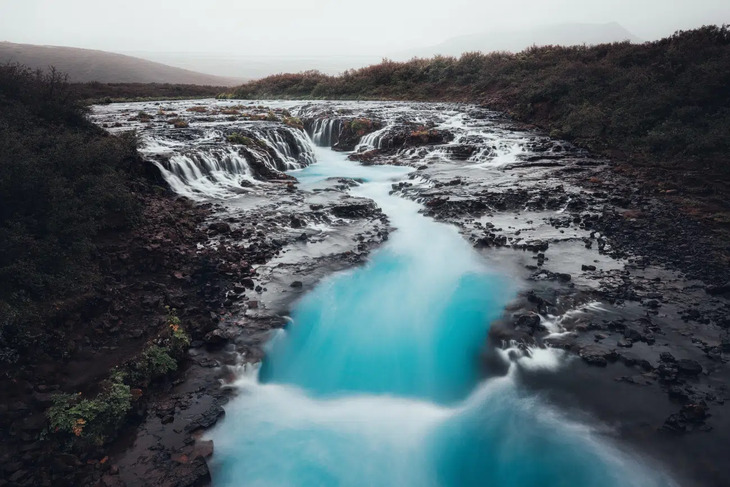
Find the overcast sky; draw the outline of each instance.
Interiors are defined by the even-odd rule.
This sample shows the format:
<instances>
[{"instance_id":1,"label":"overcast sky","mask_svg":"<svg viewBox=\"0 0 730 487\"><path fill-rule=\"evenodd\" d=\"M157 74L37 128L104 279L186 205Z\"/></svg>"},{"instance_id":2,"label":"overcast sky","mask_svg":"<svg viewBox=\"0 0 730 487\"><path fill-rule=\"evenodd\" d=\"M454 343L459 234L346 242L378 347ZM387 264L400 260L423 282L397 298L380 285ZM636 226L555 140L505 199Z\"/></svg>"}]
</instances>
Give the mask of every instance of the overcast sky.
<instances>
[{"instance_id":1,"label":"overcast sky","mask_svg":"<svg viewBox=\"0 0 730 487\"><path fill-rule=\"evenodd\" d=\"M252 55L379 55L407 48L433 45L451 37L494 29L503 30L524 29L539 25L572 22L618 22L641 39L650 40L665 36L678 29L692 28L709 23L730 23L730 0L366 0L203 0L197 1L169 0L0 0L0 40L22 43L60 45L116 51L198 52Z\"/></svg>"}]
</instances>

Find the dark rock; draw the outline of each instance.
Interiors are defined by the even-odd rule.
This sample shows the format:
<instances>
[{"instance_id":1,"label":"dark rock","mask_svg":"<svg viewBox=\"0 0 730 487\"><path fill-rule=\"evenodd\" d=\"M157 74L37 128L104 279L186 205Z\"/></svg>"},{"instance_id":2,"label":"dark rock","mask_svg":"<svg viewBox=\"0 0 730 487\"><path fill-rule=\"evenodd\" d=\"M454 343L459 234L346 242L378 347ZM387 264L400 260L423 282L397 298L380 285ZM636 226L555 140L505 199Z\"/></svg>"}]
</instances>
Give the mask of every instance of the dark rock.
<instances>
[{"instance_id":1,"label":"dark rock","mask_svg":"<svg viewBox=\"0 0 730 487\"><path fill-rule=\"evenodd\" d=\"M217 222L210 224L208 228L211 233L218 234L225 234L230 232L231 228L229 224L224 222Z\"/></svg>"},{"instance_id":2,"label":"dark rock","mask_svg":"<svg viewBox=\"0 0 730 487\"><path fill-rule=\"evenodd\" d=\"M693 360L686 359L682 359L677 361L676 365L679 372L688 375L699 375L703 370L702 366L697 362Z\"/></svg>"},{"instance_id":3,"label":"dark rock","mask_svg":"<svg viewBox=\"0 0 730 487\"><path fill-rule=\"evenodd\" d=\"M559 281L563 282L567 282L571 281L571 275L566 273L556 273L556 276Z\"/></svg>"},{"instance_id":4,"label":"dark rock","mask_svg":"<svg viewBox=\"0 0 730 487\"><path fill-rule=\"evenodd\" d=\"M607 367L608 362L604 355L596 352L584 350L580 352L581 358L590 365L601 367Z\"/></svg>"},{"instance_id":5,"label":"dark rock","mask_svg":"<svg viewBox=\"0 0 730 487\"><path fill-rule=\"evenodd\" d=\"M674 356L669 352L663 352L661 353L660 354L660 360L664 362L672 363L676 362L676 360Z\"/></svg>"},{"instance_id":6,"label":"dark rock","mask_svg":"<svg viewBox=\"0 0 730 487\"><path fill-rule=\"evenodd\" d=\"M706 287L706 292L711 295L716 296L724 295L726 294L730 294L730 281L729 281L722 285L712 285Z\"/></svg>"},{"instance_id":7,"label":"dark rock","mask_svg":"<svg viewBox=\"0 0 730 487\"><path fill-rule=\"evenodd\" d=\"M592 265L582 265L581 267L583 271L594 271L597 269L596 266Z\"/></svg>"},{"instance_id":8,"label":"dark rock","mask_svg":"<svg viewBox=\"0 0 730 487\"><path fill-rule=\"evenodd\" d=\"M224 345L228 341L228 337L226 337L223 331L219 329L215 329L205 335L204 340L207 345L213 347L219 347Z\"/></svg>"},{"instance_id":9,"label":"dark rock","mask_svg":"<svg viewBox=\"0 0 730 487\"><path fill-rule=\"evenodd\" d=\"M293 288L302 288L303 284L302 281L294 281L289 285Z\"/></svg>"}]
</instances>

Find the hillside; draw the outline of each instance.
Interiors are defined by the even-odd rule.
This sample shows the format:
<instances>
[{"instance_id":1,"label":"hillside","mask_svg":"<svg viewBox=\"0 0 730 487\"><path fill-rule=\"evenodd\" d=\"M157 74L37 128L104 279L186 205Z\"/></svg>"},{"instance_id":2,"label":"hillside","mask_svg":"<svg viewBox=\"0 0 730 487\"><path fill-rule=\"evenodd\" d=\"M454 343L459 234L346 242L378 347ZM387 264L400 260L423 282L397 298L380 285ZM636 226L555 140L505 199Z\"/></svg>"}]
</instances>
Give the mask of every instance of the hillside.
<instances>
[{"instance_id":1,"label":"hillside","mask_svg":"<svg viewBox=\"0 0 730 487\"><path fill-rule=\"evenodd\" d=\"M31 45L0 42L0 65L10 62L22 64L33 69L47 69L52 65L59 71L68 74L69 81L78 83L89 82L116 83L160 83L221 86L232 86L243 80L210 75L166 65L130 56L96 50L67 47Z\"/></svg>"},{"instance_id":2,"label":"hillside","mask_svg":"<svg viewBox=\"0 0 730 487\"><path fill-rule=\"evenodd\" d=\"M454 56L473 51L488 52L502 51L519 52L531 46L561 45L566 46L587 44L592 45L625 41L640 42L640 39L616 22L598 24L586 23L575 23L548 25L522 30L494 30L451 38L439 44L415 50L405 51L394 57L398 59L414 57L428 57L436 54Z\"/></svg>"}]
</instances>

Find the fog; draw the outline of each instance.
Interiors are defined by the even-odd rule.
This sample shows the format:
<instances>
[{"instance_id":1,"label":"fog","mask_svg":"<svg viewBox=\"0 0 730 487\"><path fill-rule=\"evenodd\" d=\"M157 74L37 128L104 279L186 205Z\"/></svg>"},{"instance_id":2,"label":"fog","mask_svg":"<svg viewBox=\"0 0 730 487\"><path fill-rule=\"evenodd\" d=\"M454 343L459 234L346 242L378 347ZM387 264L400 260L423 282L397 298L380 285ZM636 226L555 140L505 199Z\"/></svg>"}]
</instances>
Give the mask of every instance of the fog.
<instances>
[{"instance_id":1,"label":"fog","mask_svg":"<svg viewBox=\"0 0 730 487\"><path fill-rule=\"evenodd\" d=\"M391 53L437 45L452 37L491 31L523 30L551 24L617 22L640 39L649 40L667 35L678 29L691 28L704 24L730 22L730 3L725 0L628 0L600 1L574 0L515 0L511 1L475 0L370 0L366 2L349 2L330 0L209 0L194 2L175 0L130 0L112 3L95 0L0 0L0 40L23 43L73 46L121 52L176 52L256 56L386 56Z\"/></svg>"}]
</instances>

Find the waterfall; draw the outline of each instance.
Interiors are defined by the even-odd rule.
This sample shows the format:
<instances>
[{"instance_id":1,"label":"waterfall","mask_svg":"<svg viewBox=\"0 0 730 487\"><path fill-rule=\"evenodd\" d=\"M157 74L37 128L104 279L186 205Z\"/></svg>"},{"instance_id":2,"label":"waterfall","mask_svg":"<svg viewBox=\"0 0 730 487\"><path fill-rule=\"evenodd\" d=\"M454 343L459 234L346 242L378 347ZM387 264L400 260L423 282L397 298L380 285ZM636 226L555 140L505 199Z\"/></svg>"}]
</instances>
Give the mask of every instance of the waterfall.
<instances>
[{"instance_id":1,"label":"waterfall","mask_svg":"<svg viewBox=\"0 0 730 487\"><path fill-rule=\"evenodd\" d=\"M340 133L342 129L342 121L338 119L328 118L318 118L311 123L308 132L315 145L326 147L331 147L338 142Z\"/></svg>"},{"instance_id":2,"label":"waterfall","mask_svg":"<svg viewBox=\"0 0 730 487\"><path fill-rule=\"evenodd\" d=\"M363 136L360 141L355 148L355 152L360 152L372 149L381 149L383 144L383 136L390 130L391 126L385 126L385 127L370 133Z\"/></svg>"},{"instance_id":3,"label":"waterfall","mask_svg":"<svg viewBox=\"0 0 730 487\"><path fill-rule=\"evenodd\" d=\"M163 177L175 192L193 199L226 198L245 191L244 187L258 184L258 180L268 179L284 171L303 168L315 162L313 147L304 131L285 126L269 124L262 126L249 125L244 128L229 132L239 134L250 140L249 145L232 143L226 140L227 135L218 130L207 132L204 137L191 141L168 140L169 133L152 133L145 138L141 151L147 154L161 171Z\"/></svg>"}]
</instances>

